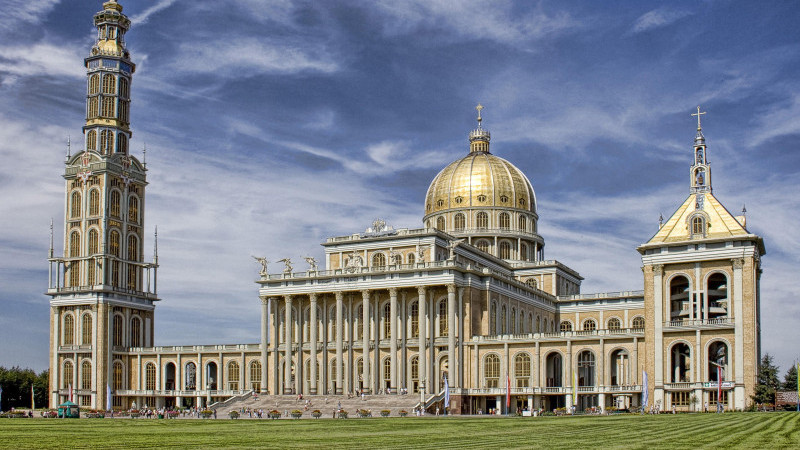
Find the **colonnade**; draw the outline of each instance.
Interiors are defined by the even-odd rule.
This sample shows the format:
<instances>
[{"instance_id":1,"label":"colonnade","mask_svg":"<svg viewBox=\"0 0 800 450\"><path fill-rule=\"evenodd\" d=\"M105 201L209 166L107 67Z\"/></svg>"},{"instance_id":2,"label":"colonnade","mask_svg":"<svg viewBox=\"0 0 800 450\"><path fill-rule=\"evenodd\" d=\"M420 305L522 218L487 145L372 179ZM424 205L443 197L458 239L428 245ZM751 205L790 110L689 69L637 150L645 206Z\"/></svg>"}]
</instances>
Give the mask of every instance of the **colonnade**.
<instances>
[{"instance_id":1,"label":"colonnade","mask_svg":"<svg viewBox=\"0 0 800 450\"><path fill-rule=\"evenodd\" d=\"M410 361L418 356L417 382L428 385L427 394L438 388L443 369L436 370L441 358L447 357L448 384L452 387L459 387L464 383L461 363L463 352L463 289L450 284L444 286L415 286L353 291L262 297L261 359L262 363L262 392L281 394L341 394L358 390L368 393L384 390L388 393L413 392ZM441 317L435 306L446 300L446 328L442 329ZM387 327L384 310L388 293L389 321ZM384 364L388 358L389 376L384 383ZM358 317L359 299L363 310L362 321ZM317 333L320 322L324 323L322 337ZM417 302L416 314L412 317L412 305ZM308 317L303 313L307 306L309 310ZM443 350L446 337L446 357ZM355 364L360 358L361 368ZM268 378L269 367L273 377ZM323 317L317 316L320 309Z\"/></svg>"}]
</instances>

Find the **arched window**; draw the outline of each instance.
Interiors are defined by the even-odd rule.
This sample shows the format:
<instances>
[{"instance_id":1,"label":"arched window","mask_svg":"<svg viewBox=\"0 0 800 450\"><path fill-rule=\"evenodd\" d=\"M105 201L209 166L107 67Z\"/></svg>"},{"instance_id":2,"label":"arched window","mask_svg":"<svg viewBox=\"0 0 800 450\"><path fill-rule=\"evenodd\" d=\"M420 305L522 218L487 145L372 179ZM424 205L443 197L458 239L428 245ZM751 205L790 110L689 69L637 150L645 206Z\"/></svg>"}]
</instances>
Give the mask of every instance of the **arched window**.
<instances>
[{"instance_id":1,"label":"arched window","mask_svg":"<svg viewBox=\"0 0 800 450\"><path fill-rule=\"evenodd\" d=\"M523 261L527 261L528 259L528 245L524 243L523 242L520 246L520 255L519 259Z\"/></svg>"},{"instance_id":2,"label":"arched window","mask_svg":"<svg viewBox=\"0 0 800 450\"><path fill-rule=\"evenodd\" d=\"M93 74L89 79L89 94L95 94L99 93L99 91L100 79L98 74Z\"/></svg>"},{"instance_id":3,"label":"arched window","mask_svg":"<svg viewBox=\"0 0 800 450\"><path fill-rule=\"evenodd\" d=\"M87 133L86 144L88 150L96 150L97 148L97 133L95 130L91 130Z\"/></svg>"},{"instance_id":4,"label":"arched window","mask_svg":"<svg viewBox=\"0 0 800 450\"><path fill-rule=\"evenodd\" d=\"M137 317L131 318L130 337L130 347L141 347L141 320Z\"/></svg>"},{"instance_id":5,"label":"arched window","mask_svg":"<svg viewBox=\"0 0 800 450\"><path fill-rule=\"evenodd\" d=\"M619 319L617 318L613 318L609 319L608 324L607 326L608 330L620 330L621 328L621 323Z\"/></svg>"},{"instance_id":6,"label":"arched window","mask_svg":"<svg viewBox=\"0 0 800 450\"><path fill-rule=\"evenodd\" d=\"M439 216L436 220L436 228L440 230L445 230L445 220L444 216Z\"/></svg>"},{"instance_id":7,"label":"arched window","mask_svg":"<svg viewBox=\"0 0 800 450\"><path fill-rule=\"evenodd\" d=\"M517 334L517 313L515 308L511 309L510 323L509 332L512 334Z\"/></svg>"},{"instance_id":8,"label":"arched window","mask_svg":"<svg viewBox=\"0 0 800 450\"><path fill-rule=\"evenodd\" d=\"M92 334L93 336L92 324L93 322L91 314L87 313L83 314L81 328L82 326L82 338L81 345L92 345Z\"/></svg>"},{"instance_id":9,"label":"arched window","mask_svg":"<svg viewBox=\"0 0 800 450\"><path fill-rule=\"evenodd\" d=\"M113 365L112 384L111 388L116 391L117 390L121 390L123 387L122 380L123 382L123 367L121 361L115 361Z\"/></svg>"},{"instance_id":10,"label":"arched window","mask_svg":"<svg viewBox=\"0 0 800 450\"><path fill-rule=\"evenodd\" d=\"M407 261L409 265L411 265L415 264L416 258L413 252L407 255Z\"/></svg>"},{"instance_id":11,"label":"arched window","mask_svg":"<svg viewBox=\"0 0 800 450\"><path fill-rule=\"evenodd\" d=\"M620 385L630 385L630 373L631 371L629 355L627 351L623 349L619 349L614 351L611 355L610 359L611 367L610 365L611 385L615 386Z\"/></svg>"},{"instance_id":12,"label":"arched window","mask_svg":"<svg viewBox=\"0 0 800 450\"><path fill-rule=\"evenodd\" d=\"M390 387L391 379L391 362L390 358L385 358L383 361L383 368L382 372L384 385Z\"/></svg>"},{"instance_id":13,"label":"arched window","mask_svg":"<svg viewBox=\"0 0 800 450\"><path fill-rule=\"evenodd\" d=\"M109 118L113 118L115 115L115 97L105 97L102 99L101 110L101 117Z\"/></svg>"},{"instance_id":14,"label":"arched window","mask_svg":"<svg viewBox=\"0 0 800 450\"><path fill-rule=\"evenodd\" d=\"M391 311L391 303L386 303L383 308L383 334L384 338L389 339L391 338L391 326L392 322Z\"/></svg>"},{"instance_id":15,"label":"arched window","mask_svg":"<svg viewBox=\"0 0 800 450\"><path fill-rule=\"evenodd\" d=\"M410 309L410 324L411 328L410 333L412 338L419 337L419 303L416 301L411 304Z\"/></svg>"},{"instance_id":16,"label":"arched window","mask_svg":"<svg viewBox=\"0 0 800 450\"><path fill-rule=\"evenodd\" d=\"M497 326L496 328L497 320L497 314L496 305L493 301L490 306L489 329L489 335L497 335Z\"/></svg>"},{"instance_id":17,"label":"arched window","mask_svg":"<svg viewBox=\"0 0 800 450\"><path fill-rule=\"evenodd\" d=\"M671 360L671 369L670 371L672 383L687 382L691 381L692 360L691 353L691 349L687 344L679 342L672 347L670 352Z\"/></svg>"},{"instance_id":18,"label":"arched window","mask_svg":"<svg viewBox=\"0 0 800 450\"><path fill-rule=\"evenodd\" d=\"M462 231L464 230L466 225L465 222L465 218L464 214L460 213L457 213L454 218L454 227L455 231Z\"/></svg>"},{"instance_id":19,"label":"arched window","mask_svg":"<svg viewBox=\"0 0 800 450\"><path fill-rule=\"evenodd\" d=\"M510 217L508 213L503 212L499 214L499 225L502 230L506 230L510 229Z\"/></svg>"},{"instance_id":20,"label":"arched window","mask_svg":"<svg viewBox=\"0 0 800 450\"><path fill-rule=\"evenodd\" d=\"M88 246L88 251L89 255L94 255L99 253L99 234L97 229L93 228L89 231Z\"/></svg>"},{"instance_id":21,"label":"arched window","mask_svg":"<svg viewBox=\"0 0 800 450\"><path fill-rule=\"evenodd\" d=\"M578 386L595 386L595 358L594 353L588 350L586 350L579 353L578 358Z\"/></svg>"},{"instance_id":22,"label":"arched window","mask_svg":"<svg viewBox=\"0 0 800 450\"><path fill-rule=\"evenodd\" d=\"M438 316L439 334L441 336L447 336L448 334L447 306L447 301L440 301L438 307L438 312L439 318Z\"/></svg>"},{"instance_id":23,"label":"arched window","mask_svg":"<svg viewBox=\"0 0 800 450\"><path fill-rule=\"evenodd\" d=\"M382 253L375 253L372 258L372 266L375 267L385 267L386 265L386 258L384 254Z\"/></svg>"},{"instance_id":24,"label":"arched window","mask_svg":"<svg viewBox=\"0 0 800 450\"><path fill-rule=\"evenodd\" d=\"M91 383L92 375L92 365L90 361L86 360L81 365L81 389L86 390L92 390L92 381Z\"/></svg>"},{"instance_id":25,"label":"arched window","mask_svg":"<svg viewBox=\"0 0 800 450\"><path fill-rule=\"evenodd\" d=\"M138 248L138 240L136 236L131 234L128 238L127 256L130 261L139 261ZM137 289L137 273L139 269L135 264L128 264L128 271L127 288L133 290Z\"/></svg>"},{"instance_id":26,"label":"arched window","mask_svg":"<svg viewBox=\"0 0 800 450\"><path fill-rule=\"evenodd\" d=\"M64 318L63 331L63 340L62 338L63 345L74 345L74 318L72 314L66 314Z\"/></svg>"},{"instance_id":27,"label":"arched window","mask_svg":"<svg viewBox=\"0 0 800 450\"><path fill-rule=\"evenodd\" d=\"M724 342L718 341L712 343L709 347L708 356L707 354L708 362L707 367L708 381L713 382L725 381L728 377L728 347Z\"/></svg>"},{"instance_id":28,"label":"arched window","mask_svg":"<svg viewBox=\"0 0 800 450\"><path fill-rule=\"evenodd\" d=\"M364 309L363 304L357 307L357 312L358 326L354 328L355 339L359 340L363 338L364 334L369 335L368 324L365 318Z\"/></svg>"},{"instance_id":29,"label":"arched window","mask_svg":"<svg viewBox=\"0 0 800 450\"><path fill-rule=\"evenodd\" d=\"M596 322L592 319L588 319L583 322L583 330L586 331L595 331L597 328Z\"/></svg>"},{"instance_id":30,"label":"arched window","mask_svg":"<svg viewBox=\"0 0 800 450\"><path fill-rule=\"evenodd\" d=\"M412 392L419 392L419 360L418 356L413 356L410 362L412 387Z\"/></svg>"},{"instance_id":31,"label":"arched window","mask_svg":"<svg viewBox=\"0 0 800 450\"><path fill-rule=\"evenodd\" d=\"M95 216L99 215L100 194L98 189L92 189L89 194L89 216Z\"/></svg>"},{"instance_id":32,"label":"arched window","mask_svg":"<svg viewBox=\"0 0 800 450\"><path fill-rule=\"evenodd\" d=\"M709 318L713 318L725 316L728 314L729 308L728 288L727 277L722 273L713 273L708 279L706 283L708 304Z\"/></svg>"},{"instance_id":33,"label":"arched window","mask_svg":"<svg viewBox=\"0 0 800 450\"><path fill-rule=\"evenodd\" d=\"M100 134L100 153L107 155L111 154L112 150L113 142L113 135L112 131L108 130L103 130Z\"/></svg>"},{"instance_id":34,"label":"arched window","mask_svg":"<svg viewBox=\"0 0 800 450\"><path fill-rule=\"evenodd\" d=\"M260 361L255 360L250 363L250 387L255 393L260 392L261 388L262 376L262 366ZM319 375L319 371L317 371L318 377Z\"/></svg>"},{"instance_id":35,"label":"arched window","mask_svg":"<svg viewBox=\"0 0 800 450\"><path fill-rule=\"evenodd\" d=\"M120 96L126 99L130 97L129 92L129 84L128 80L124 78L120 78L119 86L120 88Z\"/></svg>"},{"instance_id":36,"label":"arched window","mask_svg":"<svg viewBox=\"0 0 800 450\"><path fill-rule=\"evenodd\" d=\"M112 190L110 194L110 205L109 211L111 216L114 217L119 218L121 213L120 208L121 210L121 196L120 192L116 190Z\"/></svg>"},{"instance_id":37,"label":"arched window","mask_svg":"<svg viewBox=\"0 0 800 450\"><path fill-rule=\"evenodd\" d=\"M632 324L632 328L635 329L644 329L645 327L645 321L643 317L639 316L638 316L633 319Z\"/></svg>"},{"instance_id":38,"label":"arched window","mask_svg":"<svg viewBox=\"0 0 800 450\"><path fill-rule=\"evenodd\" d=\"M71 194L70 211L70 218L79 218L81 215L81 195L79 191L75 191Z\"/></svg>"},{"instance_id":39,"label":"arched window","mask_svg":"<svg viewBox=\"0 0 800 450\"><path fill-rule=\"evenodd\" d=\"M126 124L130 123L129 122L129 102L124 100L118 100L118 109L117 116L120 121Z\"/></svg>"},{"instance_id":40,"label":"arched window","mask_svg":"<svg viewBox=\"0 0 800 450\"><path fill-rule=\"evenodd\" d=\"M120 234L116 230L112 230L110 234L109 245L109 250L112 255L119 257L120 255Z\"/></svg>"},{"instance_id":41,"label":"arched window","mask_svg":"<svg viewBox=\"0 0 800 450\"><path fill-rule=\"evenodd\" d=\"M511 259L511 244L507 241L501 241L499 245L500 255L498 256L502 259Z\"/></svg>"},{"instance_id":42,"label":"arched window","mask_svg":"<svg viewBox=\"0 0 800 450\"><path fill-rule=\"evenodd\" d=\"M518 218L518 229L521 231L526 231L527 229L527 219L525 216L521 215Z\"/></svg>"},{"instance_id":43,"label":"arched window","mask_svg":"<svg viewBox=\"0 0 800 450\"><path fill-rule=\"evenodd\" d=\"M79 231L73 231L70 235L70 257L79 257L81 252L80 251L81 242ZM72 261L69 265L70 286L80 286L80 261Z\"/></svg>"},{"instance_id":44,"label":"arched window","mask_svg":"<svg viewBox=\"0 0 800 450\"><path fill-rule=\"evenodd\" d=\"M476 216L476 225L478 229L487 229L489 225L488 222L488 214L484 212L478 212Z\"/></svg>"},{"instance_id":45,"label":"arched window","mask_svg":"<svg viewBox=\"0 0 800 450\"><path fill-rule=\"evenodd\" d=\"M487 240L480 240L476 242L476 247L480 250L487 253L489 252L489 248L490 244Z\"/></svg>"},{"instance_id":46,"label":"arched window","mask_svg":"<svg viewBox=\"0 0 800 450\"><path fill-rule=\"evenodd\" d=\"M535 321L535 332L538 333L543 332L543 330L541 328L541 320L540 316L537 315Z\"/></svg>"},{"instance_id":47,"label":"arched window","mask_svg":"<svg viewBox=\"0 0 800 450\"><path fill-rule=\"evenodd\" d=\"M123 346L123 316L116 314L113 318L113 345L118 347Z\"/></svg>"},{"instance_id":48,"label":"arched window","mask_svg":"<svg viewBox=\"0 0 800 450\"><path fill-rule=\"evenodd\" d=\"M500 327L500 334L506 334L507 332L507 310L505 305L501 305Z\"/></svg>"},{"instance_id":49,"label":"arched window","mask_svg":"<svg viewBox=\"0 0 800 450\"><path fill-rule=\"evenodd\" d=\"M530 287L535 289L538 288L538 284L536 279L534 278L530 278L526 280L526 284Z\"/></svg>"},{"instance_id":50,"label":"arched window","mask_svg":"<svg viewBox=\"0 0 800 450\"><path fill-rule=\"evenodd\" d=\"M89 119L97 118L99 114L99 97L93 97L88 99L88 108L87 114Z\"/></svg>"},{"instance_id":51,"label":"arched window","mask_svg":"<svg viewBox=\"0 0 800 450\"><path fill-rule=\"evenodd\" d=\"M227 379L228 377L228 390L239 390L240 372L240 367L237 361L230 361L228 364Z\"/></svg>"},{"instance_id":52,"label":"arched window","mask_svg":"<svg viewBox=\"0 0 800 450\"><path fill-rule=\"evenodd\" d=\"M128 218L130 222L139 223L139 201L138 197L132 195L129 199L128 212Z\"/></svg>"},{"instance_id":53,"label":"arched window","mask_svg":"<svg viewBox=\"0 0 800 450\"><path fill-rule=\"evenodd\" d=\"M197 365L193 362L188 362L185 367L185 389L190 390L195 390L197 381Z\"/></svg>"},{"instance_id":54,"label":"arched window","mask_svg":"<svg viewBox=\"0 0 800 450\"><path fill-rule=\"evenodd\" d=\"M121 153L127 153L128 149L128 136L123 133L118 133L117 136L118 140L116 152Z\"/></svg>"},{"instance_id":55,"label":"arched window","mask_svg":"<svg viewBox=\"0 0 800 450\"><path fill-rule=\"evenodd\" d=\"M116 94L115 78L112 74L105 74L103 77L103 94Z\"/></svg>"},{"instance_id":56,"label":"arched window","mask_svg":"<svg viewBox=\"0 0 800 450\"><path fill-rule=\"evenodd\" d=\"M560 324L560 331L563 332L567 332L572 331L572 326L571 322L567 321L562 321Z\"/></svg>"},{"instance_id":57,"label":"arched window","mask_svg":"<svg viewBox=\"0 0 800 450\"><path fill-rule=\"evenodd\" d=\"M699 216L694 216L691 220L692 237L703 237L705 234L705 221L703 217L698 215Z\"/></svg>"},{"instance_id":58,"label":"arched window","mask_svg":"<svg viewBox=\"0 0 800 450\"><path fill-rule=\"evenodd\" d=\"M528 387L531 373L531 357L526 353L520 353L515 356L514 364L515 372L514 370L516 386L519 388Z\"/></svg>"},{"instance_id":59,"label":"arched window","mask_svg":"<svg viewBox=\"0 0 800 450\"><path fill-rule=\"evenodd\" d=\"M73 383L74 373L74 367L72 361L65 361L64 364L62 374L63 374L61 388L67 388Z\"/></svg>"},{"instance_id":60,"label":"arched window","mask_svg":"<svg viewBox=\"0 0 800 450\"><path fill-rule=\"evenodd\" d=\"M500 359L498 355L494 354L488 354L484 360L484 387L489 388L495 388L499 387L500 369Z\"/></svg>"},{"instance_id":61,"label":"arched window","mask_svg":"<svg viewBox=\"0 0 800 450\"><path fill-rule=\"evenodd\" d=\"M156 366L152 362L146 364L145 375L145 390L156 390Z\"/></svg>"}]
</instances>

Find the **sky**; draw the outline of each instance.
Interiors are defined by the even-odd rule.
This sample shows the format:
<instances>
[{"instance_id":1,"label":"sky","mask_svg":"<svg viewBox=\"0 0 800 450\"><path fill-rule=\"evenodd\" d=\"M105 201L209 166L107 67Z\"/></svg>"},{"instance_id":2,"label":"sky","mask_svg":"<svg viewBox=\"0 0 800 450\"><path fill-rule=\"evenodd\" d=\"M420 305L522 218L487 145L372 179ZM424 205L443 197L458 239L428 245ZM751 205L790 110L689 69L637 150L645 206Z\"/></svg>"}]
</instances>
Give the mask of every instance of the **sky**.
<instances>
[{"instance_id":1,"label":"sky","mask_svg":"<svg viewBox=\"0 0 800 450\"><path fill-rule=\"evenodd\" d=\"M160 301L156 309L156 345L256 343L259 339L258 266L251 254L275 261L289 256L302 269L302 256L322 257L325 238L361 232L377 217L396 227L421 228L425 191L440 169L469 152L467 134L475 125L475 105L483 103L483 126L492 132L491 152L513 163L529 176L536 192L546 258L562 261L583 275L582 293L643 289L640 257L635 248L657 232L659 214L667 219L688 196L696 106L701 105L715 195L735 216L746 204L749 230L765 239L762 285L762 351L771 353L784 372L800 355L793 332L800 327L797 268L800 261L800 152L800 4L786 1L492 1L413 0L403 1L121 0L133 24L125 40L137 66L131 88L132 154L142 160L145 146L148 177L145 211L147 260L152 257L153 231L158 227ZM92 15L102 8L99 0L3 0L0 16L0 365L47 369L49 330L47 283L50 220L55 222L57 254L63 251L64 161L69 136L73 152L81 150L86 78L83 62L95 39Z\"/></svg>"}]
</instances>

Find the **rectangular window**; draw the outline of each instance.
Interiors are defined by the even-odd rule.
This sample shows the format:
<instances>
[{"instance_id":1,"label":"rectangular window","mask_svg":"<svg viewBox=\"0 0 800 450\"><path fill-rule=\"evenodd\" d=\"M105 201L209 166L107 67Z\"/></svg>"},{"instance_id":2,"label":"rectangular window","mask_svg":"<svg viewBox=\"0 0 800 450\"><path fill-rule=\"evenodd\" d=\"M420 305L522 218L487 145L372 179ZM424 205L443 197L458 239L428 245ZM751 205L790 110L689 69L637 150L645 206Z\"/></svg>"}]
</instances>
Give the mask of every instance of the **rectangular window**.
<instances>
[{"instance_id":1,"label":"rectangular window","mask_svg":"<svg viewBox=\"0 0 800 450\"><path fill-rule=\"evenodd\" d=\"M689 402L690 392L672 392L671 395L672 401L672 405L677 406L688 406Z\"/></svg>"},{"instance_id":2,"label":"rectangular window","mask_svg":"<svg viewBox=\"0 0 800 450\"><path fill-rule=\"evenodd\" d=\"M709 407L711 408L716 407L718 394L717 390L709 391ZM721 398L720 403L727 406L728 404L728 391L724 390L723 389Z\"/></svg>"}]
</instances>

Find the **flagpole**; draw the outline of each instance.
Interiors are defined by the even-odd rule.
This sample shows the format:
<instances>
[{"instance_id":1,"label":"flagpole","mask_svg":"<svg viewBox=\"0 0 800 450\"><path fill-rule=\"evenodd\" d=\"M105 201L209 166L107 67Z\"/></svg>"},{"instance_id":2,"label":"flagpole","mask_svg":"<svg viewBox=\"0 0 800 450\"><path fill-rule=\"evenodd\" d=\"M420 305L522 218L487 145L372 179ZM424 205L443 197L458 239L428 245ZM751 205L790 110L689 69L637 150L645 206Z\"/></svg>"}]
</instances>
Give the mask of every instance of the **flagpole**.
<instances>
[{"instance_id":1,"label":"flagpole","mask_svg":"<svg viewBox=\"0 0 800 450\"><path fill-rule=\"evenodd\" d=\"M797 392L798 397L797 408L797 412L800 412L800 363L797 363L796 368L797 366L796 372Z\"/></svg>"}]
</instances>

